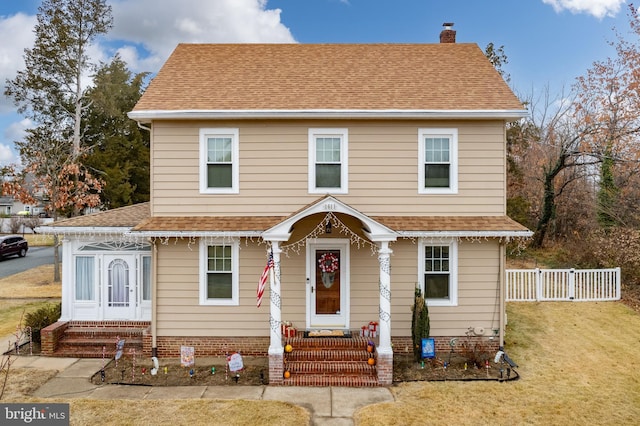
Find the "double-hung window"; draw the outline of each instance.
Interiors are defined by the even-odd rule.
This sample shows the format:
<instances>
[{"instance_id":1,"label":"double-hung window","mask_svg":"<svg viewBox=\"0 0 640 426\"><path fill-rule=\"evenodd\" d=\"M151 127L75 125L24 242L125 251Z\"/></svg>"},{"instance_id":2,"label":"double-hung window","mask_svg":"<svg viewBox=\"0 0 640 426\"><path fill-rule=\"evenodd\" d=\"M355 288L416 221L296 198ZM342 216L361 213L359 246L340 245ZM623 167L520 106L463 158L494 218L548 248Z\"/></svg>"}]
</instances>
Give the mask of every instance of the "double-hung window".
<instances>
[{"instance_id":1,"label":"double-hung window","mask_svg":"<svg viewBox=\"0 0 640 426\"><path fill-rule=\"evenodd\" d=\"M419 245L419 271L420 275L419 280L425 299L430 306L456 306L458 286L457 281L457 242L453 241L446 243L435 243L424 240Z\"/></svg>"},{"instance_id":2,"label":"double-hung window","mask_svg":"<svg viewBox=\"0 0 640 426\"><path fill-rule=\"evenodd\" d=\"M236 128L202 128L200 132L200 192L207 194L218 194L239 193L239 130Z\"/></svg>"},{"instance_id":3,"label":"double-hung window","mask_svg":"<svg viewBox=\"0 0 640 426\"><path fill-rule=\"evenodd\" d=\"M458 192L458 134L457 129L437 129L419 129L419 174L419 193L424 194L454 194Z\"/></svg>"},{"instance_id":4,"label":"double-hung window","mask_svg":"<svg viewBox=\"0 0 640 426\"><path fill-rule=\"evenodd\" d=\"M308 135L309 139L309 193L330 193L343 194L348 192L348 133L347 129L316 128L318 129L309 129Z\"/></svg>"},{"instance_id":5,"label":"double-hung window","mask_svg":"<svg viewBox=\"0 0 640 426\"><path fill-rule=\"evenodd\" d=\"M227 241L218 243L208 243L201 240L200 247L200 305L239 305L239 289L238 268L239 246L238 242L231 242Z\"/></svg>"}]
</instances>

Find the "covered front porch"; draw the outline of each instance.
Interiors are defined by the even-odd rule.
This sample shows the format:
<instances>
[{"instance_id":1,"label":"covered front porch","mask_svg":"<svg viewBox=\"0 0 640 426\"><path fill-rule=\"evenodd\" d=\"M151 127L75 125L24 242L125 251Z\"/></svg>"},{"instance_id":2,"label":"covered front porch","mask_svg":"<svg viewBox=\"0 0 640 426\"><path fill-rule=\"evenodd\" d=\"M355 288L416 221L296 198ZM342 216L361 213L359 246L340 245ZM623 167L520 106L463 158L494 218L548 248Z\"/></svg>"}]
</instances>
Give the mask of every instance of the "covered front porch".
<instances>
[{"instance_id":1,"label":"covered front porch","mask_svg":"<svg viewBox=\"0 0 640 426\"><path fill-rule=\"evenodd\" d=\"M352 307L351 299L353 292L351 286L351 249L353 245L360 250L368 248L372 256L377 256L377 274L378 287L377 298L369 298L377 304L375 362L378 385L390 385L392 381L393 361L393 350L391 344L391 314L390 243L398 238L394 231L332 197L327 196L262 233L262 237L267 243L268 256L272 256L273 262L272 272L269 276L269 311L270 337L269 350L270 382L277 385L285 380L286 356L281 326L285 321L282 316L282 307L281 258L284 253L288 255L290 251L305 257L305 332L342 330L346 333L352 333L354 328L351 313Z\"/></svg>"}]
</instances>

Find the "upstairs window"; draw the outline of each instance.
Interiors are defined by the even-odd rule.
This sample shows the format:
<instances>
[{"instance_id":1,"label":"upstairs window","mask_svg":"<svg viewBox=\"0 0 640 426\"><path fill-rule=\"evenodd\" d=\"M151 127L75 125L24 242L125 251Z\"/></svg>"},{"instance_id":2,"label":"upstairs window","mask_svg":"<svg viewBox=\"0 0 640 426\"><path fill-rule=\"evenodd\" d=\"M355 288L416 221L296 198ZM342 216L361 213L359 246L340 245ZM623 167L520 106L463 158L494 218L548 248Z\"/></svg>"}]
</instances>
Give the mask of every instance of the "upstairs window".
<instances>
[{"instance_id":1,"label":"upstairs window","mask_svg":"<svg viewBox=\"0 0 640 426\"><path fill-rule=\"evenodd\" d=\"M458 192L458 151L457 147L458 143L458 138L457 129L419 129L419 193L426 194L454 194Z\"/></svg>"},{"instance_id":2,"label":"upstairs window","mask_svg":"<svg viewBox=\"0 0 640 426\"><path fill-rule=\"evenodd\" d=\"M348 164L347 160L348 146L348 133L347 129L309 129L309 193L334 193L343 194L348 192Z\"/></svg>"},{"instance_id":3,"label":"upstairs window","mask_svg":"<svg viewBox=\"0 0 640 426\"><path fill-rule=\"evenodd\" d=\"M226 128L209 128L200 130L200 193L212 194L239 193L238 183L239 181L239 162L238 158L239 146L239 133L238 129Z\"/></svg>"}]
</instances>

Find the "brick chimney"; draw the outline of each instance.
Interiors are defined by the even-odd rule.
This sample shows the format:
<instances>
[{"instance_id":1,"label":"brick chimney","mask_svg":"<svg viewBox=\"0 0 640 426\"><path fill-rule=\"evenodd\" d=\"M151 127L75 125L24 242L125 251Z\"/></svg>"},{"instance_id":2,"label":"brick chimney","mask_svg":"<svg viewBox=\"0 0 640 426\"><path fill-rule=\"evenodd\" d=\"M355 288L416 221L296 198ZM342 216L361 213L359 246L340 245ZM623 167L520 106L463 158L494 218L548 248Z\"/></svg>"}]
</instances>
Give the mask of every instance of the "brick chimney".
<instances>
[{"instance_id":1,"label":"brick chimney","mask_svg":"<svg viewBox=\"0 0 640 426\"><path fill-rule=\"evenodd\" d=\"M441 31L440 36L440 43L455 43L456 41L456 31L452 29L454 23L444 23L443 25L444 29Z\"/></svg>"}]
</instances>

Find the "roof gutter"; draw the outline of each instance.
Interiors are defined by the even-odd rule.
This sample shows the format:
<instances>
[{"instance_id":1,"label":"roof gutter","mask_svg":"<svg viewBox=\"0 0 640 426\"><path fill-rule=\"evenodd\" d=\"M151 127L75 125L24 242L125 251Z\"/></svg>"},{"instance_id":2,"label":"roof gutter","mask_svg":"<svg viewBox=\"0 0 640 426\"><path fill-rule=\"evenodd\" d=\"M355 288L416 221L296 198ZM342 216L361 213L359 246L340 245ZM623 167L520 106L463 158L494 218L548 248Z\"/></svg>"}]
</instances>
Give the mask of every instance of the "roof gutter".
<instances>
[{"instance_id":1,"label":"roof gutter","mask_svg":"<svg viewBox=\"0 0 640 426\"><path fill-rule=\"evenodd\" d=\"M42 226L34 228L37 233L54 235L55 234L65 234L69 235L84 234L98 235L121 234L127 233L132 228L128 227L73 227Z\"/></svg>"},{"instance_id":2,"label":"roof gutter","mask_svg":"<svg viewBox=\"0 0 640 426\"><path fill-rule=\"evenodd\" d=\"M256 238L261 237L263 231L129 231L124 233L126 235L124 236L154 238L232 238L239 238L243 237L250 238Z\"/></svg>"},{"instance_id":3,"label":"roof gutter","mask_svg":"<svg viewBox=\"0 0 640 426\"><path fill-rule=\"evenodd\" d=\"M529 230L524 230L522 231L398 231L398 235L401 237L412 238L529 238L533 236L533 232Z\"/></svg>"},{"instance_id":4,"label":"roof gutter","mask_svg":"<svg viewBox=\"0 0 640 426\"><path fill-rule=\"evenodd\" d=\"M393 109L385 110L332 110L319 109L315 110L152 110L132 111L128 113L128 117L139 122L147 123L155 119L176 119L189 120L212 119L306 119L312 118L317 119L459 119L519 119L528 116L528 110L397 110Z\"/></svg>"}]
</instances>

